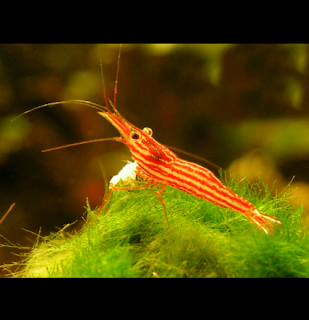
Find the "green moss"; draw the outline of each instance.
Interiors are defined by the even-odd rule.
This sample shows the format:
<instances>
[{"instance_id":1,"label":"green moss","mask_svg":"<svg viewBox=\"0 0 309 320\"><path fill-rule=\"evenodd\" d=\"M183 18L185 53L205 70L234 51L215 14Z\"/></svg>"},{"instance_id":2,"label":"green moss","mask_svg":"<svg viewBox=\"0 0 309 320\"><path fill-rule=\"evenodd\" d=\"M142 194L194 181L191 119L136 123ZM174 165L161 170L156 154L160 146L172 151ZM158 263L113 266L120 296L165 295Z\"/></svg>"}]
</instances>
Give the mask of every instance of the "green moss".
<instances>
[{"instance_id":1,"label":"green moss","mask_svg":"<svg viewBox=\"0 0 309 320\"><path fill-rule=\"evenodd\" d=\"M132 191L117 191L112 194L105 211L96 220L96 211L91 211L88 205L88 219L82 230L65 239L61 233L54 234L33 248L32 252L22 263L24 267L12 276L33 277L309 277L309 236L303 233L301 221L302 207L291 207L288 200L289 194L285 193L280 196L272 197L269 190L262 185L251 185L246 181L231 180L225 182L229 187L253 203L261 212L278 217L284 224L282 228L269 236L260 231L245 217L239 213L224 209L168 186L163 194L172 231L168 231L162 206L155 194L159 187L153 187Z\"/></svg>"}]
</instances>

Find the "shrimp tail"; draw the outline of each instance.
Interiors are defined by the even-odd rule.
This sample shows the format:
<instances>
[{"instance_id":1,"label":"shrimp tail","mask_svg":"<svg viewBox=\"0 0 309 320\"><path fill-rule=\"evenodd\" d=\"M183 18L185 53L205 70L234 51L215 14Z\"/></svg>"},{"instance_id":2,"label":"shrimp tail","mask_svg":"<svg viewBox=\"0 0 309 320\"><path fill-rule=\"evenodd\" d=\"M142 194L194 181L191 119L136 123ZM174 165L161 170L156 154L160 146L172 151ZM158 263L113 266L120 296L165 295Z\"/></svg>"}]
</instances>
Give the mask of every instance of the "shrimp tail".
<instances>
[{"instance_id":1,"label":"shrimp tail","mask_svg":"<svg viewBox=\"0 0 309 320\"><path fill-rule=\"evenodd\" d=\"M282 226L282 222L280 220L275 217L260 213L256 208L253 212L247 213L245 214L259 229L263 231L267 234L269 234L277 228Z\"/></svg>"}]
</instances>

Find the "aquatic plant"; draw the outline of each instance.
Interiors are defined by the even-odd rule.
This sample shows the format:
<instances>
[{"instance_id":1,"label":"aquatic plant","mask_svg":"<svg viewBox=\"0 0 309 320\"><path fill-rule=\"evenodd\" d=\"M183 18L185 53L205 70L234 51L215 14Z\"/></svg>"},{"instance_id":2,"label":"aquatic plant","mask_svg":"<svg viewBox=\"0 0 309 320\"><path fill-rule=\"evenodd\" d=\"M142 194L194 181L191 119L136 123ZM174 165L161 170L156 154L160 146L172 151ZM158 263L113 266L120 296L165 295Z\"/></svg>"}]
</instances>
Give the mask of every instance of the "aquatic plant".
<instances>
[{"instance_id":1,"label":"aquatic plant","mask_svg":"<svg viewBox=\"0 0 309 320\"><path fill-rule=\"evenodd\" d=\"M154 191L159 190L157 186L131 191L114 191L104 212L97 217L97 210L92 210L87 203L87 220L82 229L73 234L68 234L63 230L46 238L38 238L37 243L27 257L19 263L20 269L9 276L18 277L195 277L309 277L309 235L303 231L302 218L303 207L293 207L289 200L291 193L286 189L284 193L272 197L270 191L263 183L251 184L245 179L239 180L223 178L224 182L228 187L254 204L261 212L278 217L283 223L283 227L270 236L260 231L244 216L236 212L218 207L206 201L167 186L164 197L172 232L168 230L162 206Z\"/></svg>"}]
</instances>

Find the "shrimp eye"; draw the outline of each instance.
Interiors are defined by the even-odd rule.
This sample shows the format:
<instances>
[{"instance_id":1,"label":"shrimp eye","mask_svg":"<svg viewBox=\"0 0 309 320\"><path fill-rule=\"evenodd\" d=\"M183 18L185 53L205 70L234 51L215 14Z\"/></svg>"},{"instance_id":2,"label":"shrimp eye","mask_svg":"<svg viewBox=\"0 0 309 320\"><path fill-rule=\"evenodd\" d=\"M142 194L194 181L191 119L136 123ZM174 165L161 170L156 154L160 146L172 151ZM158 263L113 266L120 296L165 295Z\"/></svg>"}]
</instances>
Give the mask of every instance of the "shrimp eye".
<instances>
[{"instance_id":1,"label":"shrimp eye","mask_svg":"<svg viewBox=\"0 0 309 320\"><path fill-rule=\"evenodd\" d=\"M146 127L142 130L145 132L150 136L152 136L153 132L151 128L147 127Z\"/></svg>"},{"instance_id":2,"label":"shrimp eye","mask_svg":"<svg viewBox=\"0 0 309 320\"><path fill-rule=\"evenodd\" d=\"M130 138L136 140L140 138L141 136L139 132L133 131L135 132L131 132L130 134Z\"/></svg>"}]
</instances>

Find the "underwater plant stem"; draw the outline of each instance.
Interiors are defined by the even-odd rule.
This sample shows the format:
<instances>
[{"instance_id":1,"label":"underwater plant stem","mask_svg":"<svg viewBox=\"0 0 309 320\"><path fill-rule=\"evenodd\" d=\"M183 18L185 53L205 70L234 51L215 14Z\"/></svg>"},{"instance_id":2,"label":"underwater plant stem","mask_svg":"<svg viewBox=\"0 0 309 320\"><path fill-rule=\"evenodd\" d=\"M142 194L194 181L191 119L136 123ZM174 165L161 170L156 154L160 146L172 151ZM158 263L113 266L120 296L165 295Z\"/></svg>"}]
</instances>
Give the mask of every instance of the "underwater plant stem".
<instances>
[{"instance_id":1,"label":"underwater plant stem","mask_svg":"<svg viewBox=\"0 0 309 320\"><path fill-rule=\"evenodd\" d=\"M8 215L13 209L15 205L15 203L13 203L4 215L0 221L0 226L2 223Z\"/></svg>"}]
</instances>

